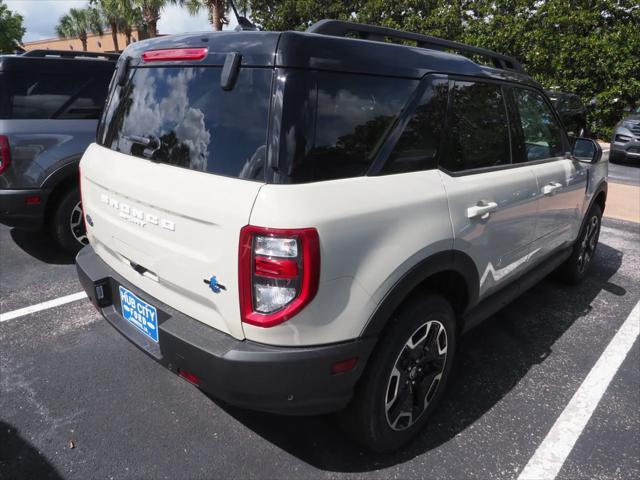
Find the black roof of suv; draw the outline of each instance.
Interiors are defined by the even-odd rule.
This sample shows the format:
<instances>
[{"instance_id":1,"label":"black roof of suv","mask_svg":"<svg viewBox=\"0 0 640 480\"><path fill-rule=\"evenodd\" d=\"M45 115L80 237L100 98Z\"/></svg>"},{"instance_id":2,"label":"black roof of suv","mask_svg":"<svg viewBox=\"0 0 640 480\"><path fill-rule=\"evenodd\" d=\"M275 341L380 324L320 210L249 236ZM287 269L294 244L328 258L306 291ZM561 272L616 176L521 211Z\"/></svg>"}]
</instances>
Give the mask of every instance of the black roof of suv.
<instances>
[{"instance_id":1,"label":"black roof of suv","mask_svg":"<svg viewBox=\"0 0 640 480\"><path fill-rule=\"evenodd\" d=\"M380 174L395 137L408 117L402 113L418 102L429 80L442 84L444 75L453 80L480 79L529 87L544 95L541 86L526 74L515 59L492 51L423 35L386 28L324 19L304 32L262 32L254 31L195 33L150 39L130 45L120 57L110 96L97 134L97 143L112 150L179 166L237 178L275 183L295 183ZM198 130L192 125L175 130L176 105L198 117ZM446 92L437 99L439 109ZM357 116L346 110L357 108Z\"/></svg>"},{"instance_id":2,"label":"black roof of suv","mask_svg":"<svg viewBox=\"0 0 640 480\"><path fill-rule=\"evenodd\" d=\"M210 41L215 37L215 46L202 61L193 62L200 65L223 66L228 54L240 52L242 56L242 66L300 68L407 78L422 78L426 73L443 72L451 74L483 76L532 84L538 86L523 70L521 66L515 59L489 50L428 36L387 28L333 20L323 20L313 25L305 32L288 31L282 32L243 31L175 35L151 39L131 45L122 55L122 60L128 58L133 62L139 62L141 54L148 50L172 48L207 47ZM473 61L483 59L489 66ZM390 43L391 40L404 43Z\"/></svg>"}]
</instances>

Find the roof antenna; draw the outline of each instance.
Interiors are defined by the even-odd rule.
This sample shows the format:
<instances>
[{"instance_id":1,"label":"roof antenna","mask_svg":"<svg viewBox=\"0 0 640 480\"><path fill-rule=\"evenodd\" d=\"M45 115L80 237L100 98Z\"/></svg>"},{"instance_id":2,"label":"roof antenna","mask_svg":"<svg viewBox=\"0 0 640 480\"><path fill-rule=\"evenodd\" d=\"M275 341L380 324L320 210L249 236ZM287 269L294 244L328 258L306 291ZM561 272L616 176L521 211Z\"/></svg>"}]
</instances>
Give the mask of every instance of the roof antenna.
<instances>
[{"instance_id":1,"label":"roof antenna","mask_svg":"<svg viewBox=\"0 0 640 480\"><path fill-rule=\"evenodd\" d=\"M259 29L255 25L244 16L240 16L233 0L228 0L231 6L238 23L237 27L234 29L237 31L256 31Z\"/></svg>"}]
</instances>

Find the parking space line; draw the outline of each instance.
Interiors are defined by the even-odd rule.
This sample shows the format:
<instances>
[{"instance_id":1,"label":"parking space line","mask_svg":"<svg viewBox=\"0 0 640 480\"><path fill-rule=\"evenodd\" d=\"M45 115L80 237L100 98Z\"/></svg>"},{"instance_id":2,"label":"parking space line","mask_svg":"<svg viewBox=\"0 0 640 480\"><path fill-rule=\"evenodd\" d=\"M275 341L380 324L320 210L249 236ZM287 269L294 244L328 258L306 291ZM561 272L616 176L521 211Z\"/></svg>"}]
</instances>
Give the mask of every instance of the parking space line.
<instances>
[{"instance_id":1,"label":"parking space line","mask_svg":"<svg viewBox=\"0 0 640 480\"><path fill-rule=\"evenodd\" d=\"M9 312L0 314L0 323L33 313L69 303L83 299L87 297L86 293L83 291L54 299L34 305Z\"/></svg>"},{"instance_id":2,"label":"parking space line","mask_svg":"<svg viewBox=\"0 0 640 480\"><path fill-rule=\"evenodd\" d=\"M517 480L550 480L555 478L559 472L620 366L640 333L640 302L635 305L632 311L604 351L549 432L519 476Z\"/></svg>"}]
</instances>

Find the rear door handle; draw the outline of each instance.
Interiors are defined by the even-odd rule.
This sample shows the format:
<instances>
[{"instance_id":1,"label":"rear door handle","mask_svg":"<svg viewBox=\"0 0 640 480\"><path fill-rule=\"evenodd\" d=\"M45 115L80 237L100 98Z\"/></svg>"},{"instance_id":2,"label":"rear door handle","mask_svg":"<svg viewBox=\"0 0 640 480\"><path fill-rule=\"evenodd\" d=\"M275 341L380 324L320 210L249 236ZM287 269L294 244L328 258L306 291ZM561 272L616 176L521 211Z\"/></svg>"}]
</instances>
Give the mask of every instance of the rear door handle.
<instances>
[{"instance_id":1,"label":"rear door handle","mask_svg":"<svg viewBox=\"0 0 640 480\"><path fill-rule=\"evenodd\" d=\"M551 182L546 185L542 187L542 191L543 195L551 196L555 194L555 191L562 187L562 184L555 182Z\"/></svg>"},{"instance_id":2,"label":"rear door handle","mask_svg":"<svg viewBox=\"0 0 640 480\"><path fill-rule=\"evenodd\" d=\"M467 216L469 219L476 218L487 219L491 213L497 210L498 206L496 202L491 202L479 201L477 205L467 208Z\"/></svg>"}]
</instances>

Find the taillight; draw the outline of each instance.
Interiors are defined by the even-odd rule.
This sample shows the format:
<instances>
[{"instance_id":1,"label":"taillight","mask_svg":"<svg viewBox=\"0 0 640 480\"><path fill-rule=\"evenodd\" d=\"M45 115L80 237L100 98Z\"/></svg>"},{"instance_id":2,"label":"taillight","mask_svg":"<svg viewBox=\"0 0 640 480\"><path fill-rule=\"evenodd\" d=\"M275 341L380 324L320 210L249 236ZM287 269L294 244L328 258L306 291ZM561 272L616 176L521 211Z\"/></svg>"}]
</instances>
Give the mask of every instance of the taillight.
<instances>
[{"instance_id":1,"label":"taillight","mask_svg":"<svg viewBox=\"0 0 640 480\"><path fill-rule=\"evenodd\" d=\"M317 231L313 228L301 229L276 229L251 226L244 226L240 232L239 265L240 308L243 322L262 327L270 327L286 321L295 315L313 299L318 289L320 264L319 239Z\"/></svg>"},{"instance_id":2,"label":"taillight","mask_svg":"<svg viewBox=\"0 0 640 480\"><path fill-rule=\"evenodd\" d=\"M11 162L11 155L9 145L9 141L7 137L3 135L0 135L0 175L7 169Z\"/></svg>"},{"instance_id":3,"label":"taillight","mask_svg":"<svg viewBox=\"0 0 640 480\"><path fill-rule=\"evenodd\" d=\"M177 49L167 49L153 50L145 51L142 55L143 62L166 61L195 61L204 59L206 57L208 50L207 48L181 48Z\"/></svg>"}]
</instances>

